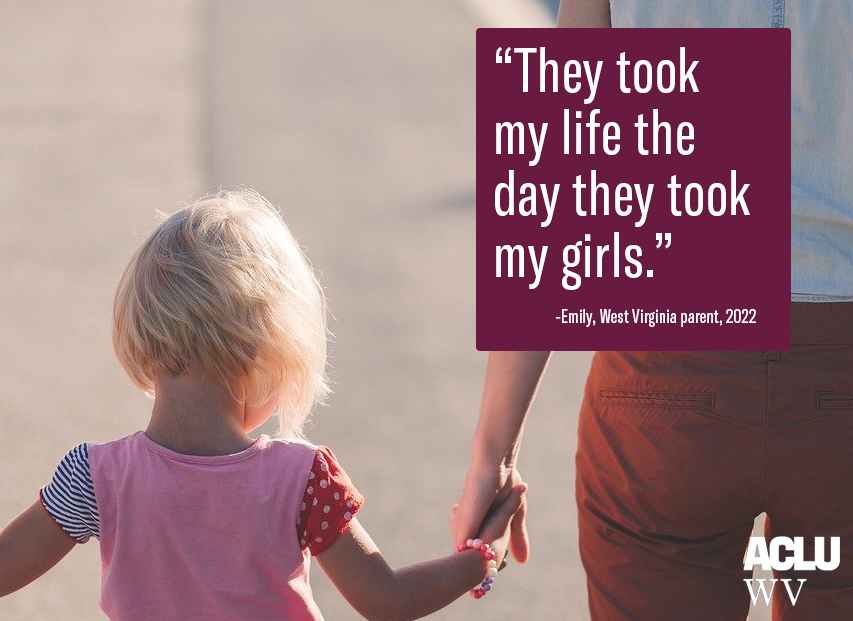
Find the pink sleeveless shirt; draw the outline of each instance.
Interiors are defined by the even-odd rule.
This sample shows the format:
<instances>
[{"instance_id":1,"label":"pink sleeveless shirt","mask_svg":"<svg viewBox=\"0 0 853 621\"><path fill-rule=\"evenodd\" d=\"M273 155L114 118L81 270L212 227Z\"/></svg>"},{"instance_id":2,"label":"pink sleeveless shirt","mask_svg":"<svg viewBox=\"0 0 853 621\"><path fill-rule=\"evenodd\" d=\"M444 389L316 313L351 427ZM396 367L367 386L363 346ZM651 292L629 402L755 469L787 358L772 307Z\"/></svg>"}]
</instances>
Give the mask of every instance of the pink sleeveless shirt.
<instances>
[{"instance_id":1,"label":"pink sleeveless shirt","mask_svg":"<svg viewBox=\"0 0 853 621\"><path fill-rule=\"evenodd\" d=\"M167 450L141 432L113 442L89 445L89 459L100 518L100 546L102 562L101 607L112 621L147 621L152 620L211 621L247 619L254 621L319 620L323 618L313 599L309 583L310 552L301 550L296 525L316 449L307 443L262 437L241 453L223 456L189 456Z\"/></svg>"}]
</instances>

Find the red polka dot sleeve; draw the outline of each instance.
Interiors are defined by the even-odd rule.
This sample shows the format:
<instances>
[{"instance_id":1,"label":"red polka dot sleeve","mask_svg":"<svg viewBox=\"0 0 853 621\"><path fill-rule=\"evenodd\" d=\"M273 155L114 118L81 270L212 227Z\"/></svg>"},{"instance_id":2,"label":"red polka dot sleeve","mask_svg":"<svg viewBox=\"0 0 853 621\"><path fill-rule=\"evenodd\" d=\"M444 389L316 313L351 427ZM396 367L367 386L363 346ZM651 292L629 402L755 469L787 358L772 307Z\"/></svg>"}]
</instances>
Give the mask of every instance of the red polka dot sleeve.
<instances>
[{"instance_id":1,"label":"red polka dot sleeve","mask_svg":"<svg viewBox=\"0 0 853 621\"><path fill-rule=\"evenodd\" d=\"M341 533L346 531L351 520L364 503L364 498L355 487L347 474L338 463L331 449L319 446L308 478L297 526L297 531L302 549L308 548L313 555L319 555L333 544Z\"/></svg>"}]
</instances>

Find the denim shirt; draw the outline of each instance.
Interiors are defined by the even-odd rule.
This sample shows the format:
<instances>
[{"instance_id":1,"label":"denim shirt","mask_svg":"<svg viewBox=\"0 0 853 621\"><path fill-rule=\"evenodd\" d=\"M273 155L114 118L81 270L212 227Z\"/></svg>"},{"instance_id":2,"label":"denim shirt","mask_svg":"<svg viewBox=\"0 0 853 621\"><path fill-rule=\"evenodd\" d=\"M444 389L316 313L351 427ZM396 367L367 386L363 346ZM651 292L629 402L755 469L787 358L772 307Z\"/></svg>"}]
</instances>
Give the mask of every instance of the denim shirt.
<instances>
[{"instance_id":1,"label":"denim shirt","mask_svg":"<svg viewBox=\"0 0 853 621\"><path fill-rule=\"evenodd\" d=\"M792 295L795 301L832 301L836 299L853 299L853 38L853 3L849 0L610 0L612 27L789 27L792 37ZM756 240L758 252L761 242Z\"/></svg>"}]
</instances>

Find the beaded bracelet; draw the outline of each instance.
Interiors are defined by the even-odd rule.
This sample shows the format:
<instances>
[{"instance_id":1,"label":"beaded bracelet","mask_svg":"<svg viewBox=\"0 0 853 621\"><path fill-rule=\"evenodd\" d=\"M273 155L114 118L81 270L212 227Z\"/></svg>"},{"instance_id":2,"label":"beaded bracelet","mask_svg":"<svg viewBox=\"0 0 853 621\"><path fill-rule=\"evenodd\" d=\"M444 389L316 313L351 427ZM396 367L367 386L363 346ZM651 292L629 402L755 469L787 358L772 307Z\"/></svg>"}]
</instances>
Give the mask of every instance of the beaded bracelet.
<instances>
[{"instance_id":1,"label":"beaded bracelet","mask_svg":"<svg viewBox=\"0 0 853 621\"><path fill-rule=\"evenodd\" d=\"M498 568L496 560L496 555L491 546L479 539L468 539L465 543L458 548L459 553L470 549L477 550L483 559L487 561L487 572L486 576L480 584L469 592L475 599L479 599L486 595L492 588L498 572Z\"/></svg>"}]
</instances>

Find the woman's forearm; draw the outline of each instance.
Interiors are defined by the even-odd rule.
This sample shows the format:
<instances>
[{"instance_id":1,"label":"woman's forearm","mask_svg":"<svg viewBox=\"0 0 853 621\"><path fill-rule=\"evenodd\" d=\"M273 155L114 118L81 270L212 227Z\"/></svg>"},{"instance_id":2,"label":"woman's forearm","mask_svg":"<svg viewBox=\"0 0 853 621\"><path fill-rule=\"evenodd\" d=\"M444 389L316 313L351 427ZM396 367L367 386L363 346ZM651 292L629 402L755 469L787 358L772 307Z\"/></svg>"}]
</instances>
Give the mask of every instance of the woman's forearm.
<instances>
[{"instance_id":1,"label":"woman's forearm","mask_svg":"<svg viewBox=\"0 0 853 621\"><path fill-rule=\"evenodd\" d=\"M509 467L513 466L522 434L523 424L550 356L550 352L492 352L488 359L479 419L474 444L474 460L493 464L500 462Z\"/></svg>"}]
</instances>

